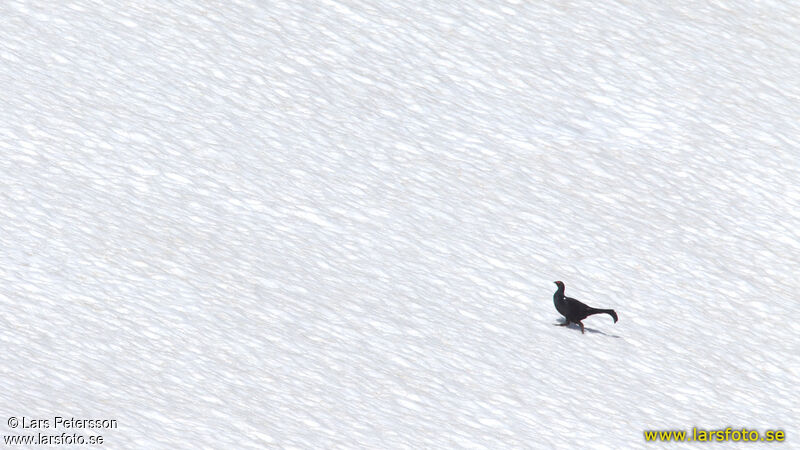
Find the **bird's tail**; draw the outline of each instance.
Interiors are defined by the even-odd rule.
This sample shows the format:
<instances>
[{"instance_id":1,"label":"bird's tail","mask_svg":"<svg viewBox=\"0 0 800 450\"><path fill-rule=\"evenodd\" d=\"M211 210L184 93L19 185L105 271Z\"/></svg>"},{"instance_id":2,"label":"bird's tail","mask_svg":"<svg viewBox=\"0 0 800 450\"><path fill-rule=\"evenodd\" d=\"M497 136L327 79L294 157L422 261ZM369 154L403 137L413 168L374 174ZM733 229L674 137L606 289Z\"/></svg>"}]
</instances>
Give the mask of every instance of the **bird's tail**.
<instances>
[{"instance_id":1,"label":"bird's tail","mask_svg":"<svg viewBox=\"0 0 800 450\"><path fill-rule=\"evenodd\" d=\"M616 312L612 309L605 309L589 308L589 314L587 315L592 315L602 313L609 314L613 319L615 323L618 321L618 317Z\"/></svg>"}]
</instances>

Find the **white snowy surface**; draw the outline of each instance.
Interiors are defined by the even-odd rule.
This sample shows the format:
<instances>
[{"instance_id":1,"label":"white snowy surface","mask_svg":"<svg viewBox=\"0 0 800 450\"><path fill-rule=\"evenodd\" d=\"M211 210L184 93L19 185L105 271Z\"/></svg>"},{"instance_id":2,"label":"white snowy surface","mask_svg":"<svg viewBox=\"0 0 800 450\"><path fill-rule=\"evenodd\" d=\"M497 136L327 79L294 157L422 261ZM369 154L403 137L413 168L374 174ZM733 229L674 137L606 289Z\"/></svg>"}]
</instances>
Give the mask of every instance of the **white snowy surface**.
<instances>
[{"instance_id":1,"label":"white snowy surface","mask_svg":"<svg viewBox=\"0 0 800 450\"><path fill-rule=\"evenodd\" d=\"M115 418L120 428L103 431L107 448L656 448L644 443L643 430L741 427L786 430L786 449L797 445L800 361L800 3L779 1L619 2L573 1L324 1L136 2L8 0L0 3L0 428L5 436L26 432L6 426L7 416ZM587 332L561 327L551 300L557 278L566 282L567 293L598 307L616 308L620 321L597 315L586 320Z\"/></svg>"}]
</instances>

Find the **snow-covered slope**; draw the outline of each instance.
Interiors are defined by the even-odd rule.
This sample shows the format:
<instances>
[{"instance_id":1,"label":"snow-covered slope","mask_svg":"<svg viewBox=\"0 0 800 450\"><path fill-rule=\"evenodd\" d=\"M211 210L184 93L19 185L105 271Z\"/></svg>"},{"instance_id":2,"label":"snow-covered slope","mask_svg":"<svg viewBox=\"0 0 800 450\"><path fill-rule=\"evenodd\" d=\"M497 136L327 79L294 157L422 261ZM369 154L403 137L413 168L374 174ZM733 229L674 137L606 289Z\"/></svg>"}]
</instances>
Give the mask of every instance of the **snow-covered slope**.
<instances>
[{"instance_id":1,"label":"snow-covered slope","mask_svg":"<svg viewBox=\"0 0 800 450\"><path fill-rule=\"evenodd\" d=\"M118 429L65 431L104 435L106 448L643 448L645 429L781 428L796 443L800 345L800 43L800 6L791 2L633 2L415 1L51 2L0 3L0 410L3 435L54 433L53 416L117 419ZM586 320L587 332L559 327L551 299L557 278L566 281L567 294L619 313L619 323L599 315ZM10 428L9 418L50 418L51 429Z\"/></svg>"}]
</instances>

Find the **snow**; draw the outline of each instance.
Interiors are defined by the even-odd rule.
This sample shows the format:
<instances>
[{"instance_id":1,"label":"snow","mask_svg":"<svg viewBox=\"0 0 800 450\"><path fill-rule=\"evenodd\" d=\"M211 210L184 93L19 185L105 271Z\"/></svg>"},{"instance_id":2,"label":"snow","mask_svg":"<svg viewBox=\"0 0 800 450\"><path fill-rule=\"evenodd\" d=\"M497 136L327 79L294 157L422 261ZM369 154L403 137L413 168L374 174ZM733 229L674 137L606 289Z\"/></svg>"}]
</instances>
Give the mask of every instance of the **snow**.
<instances>
[{"instance_id":1,"label":"snow","mask_svg":"<svg viewBox=\"0 0 800 450\"><path fill-rule=\"evenodd\" d=\"M644 448L644 429L785 429L789 446L795 439L800 368L800 252L800 45L800 7L792 2L539 2L470 0L465 2L261 1L203 2L24 2L13 0L0 4L0 86L0 411L8 418L116 418L119 429L67 431L104 435L107 448ZM565 281L568 295L620 313L617 325L604 315L586 319L587 333L560 327L551 297L558 279ZM3 428L3 435L64 431Z\"/></svg>"}]
</instances>

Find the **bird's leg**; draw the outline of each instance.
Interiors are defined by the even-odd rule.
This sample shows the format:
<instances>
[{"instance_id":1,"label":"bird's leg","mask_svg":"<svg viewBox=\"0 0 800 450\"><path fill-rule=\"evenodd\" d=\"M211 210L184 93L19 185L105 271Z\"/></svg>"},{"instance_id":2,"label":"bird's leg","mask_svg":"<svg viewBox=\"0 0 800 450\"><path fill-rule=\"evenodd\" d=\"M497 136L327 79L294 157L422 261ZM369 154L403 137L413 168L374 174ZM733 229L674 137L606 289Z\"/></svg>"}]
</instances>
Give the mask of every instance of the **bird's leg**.
<instances>
[{"instance_id":1,"label":"bird's leg","mask_svg":"<svg viewBox=\"0 0 800 450\"><path fill-rule=\"evenodd\" d=\"M584 324L583 326L582 322L578 321L577 323L580 327L582 334L585 334L584 328Z\"/></svg>"},{"instance_id":2,"label":"bird's leg","mask_svg":"<svg viewBox=\"0 0 800 450\"><path fill-rule=\"evenodd\" d=\"M566 326L570 324L570 322L571 321L567 320L563 323L557 324L554 325L557 326Z\"/></svg>"}]
</instances>

